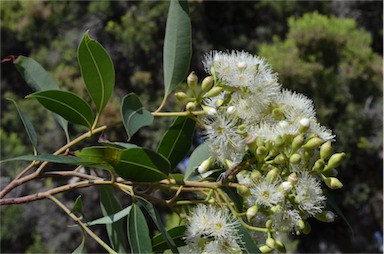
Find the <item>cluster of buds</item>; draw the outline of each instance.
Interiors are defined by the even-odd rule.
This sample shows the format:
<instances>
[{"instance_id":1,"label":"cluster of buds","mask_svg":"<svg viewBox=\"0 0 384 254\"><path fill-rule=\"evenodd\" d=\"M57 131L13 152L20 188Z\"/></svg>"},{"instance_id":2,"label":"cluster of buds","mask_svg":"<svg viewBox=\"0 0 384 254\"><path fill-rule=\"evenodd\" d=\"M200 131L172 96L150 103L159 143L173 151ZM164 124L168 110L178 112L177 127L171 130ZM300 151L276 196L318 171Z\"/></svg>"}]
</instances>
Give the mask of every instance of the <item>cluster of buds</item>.
<instances>
[{"instance_id":1,"label":"cluster of buds","mask_svg":"<svg viewBox=\"0 0 384 254\"><path fill-rule=\"evenodd\" d=\"M224 172L224 181L234 181L239 182L238 193L245 198L244 211L238 211L246 215L247 221L252 227L268 229L260 234L256 232L253 235L262 252L270 252L276 249L283 251L284 245L273 235L281 232L310 233L310 226L306 219L312 217L325 222L333 222L334 214L326 209L323 183L331 189L340 189L343 185L337 178L337 168L345 156L344 152L332 154L331 143L335 137L331 131L317 122L316 113L312 100L300 94L282 88L277 81L277 76L263 59L244 52L236 52L226 53L213 51L205 57L204 64L206 71L211 75L204 79L200 87L194 71L189 75L187 81L190 92L193 96L189 97L183 92L176 93L176 97L186 104L186 109L191 111L200 106L206 114L201 119L205 141L209 147L210 157L201 163L197 170L203 177L220 167Z\"/></svg>"}]
</instances>

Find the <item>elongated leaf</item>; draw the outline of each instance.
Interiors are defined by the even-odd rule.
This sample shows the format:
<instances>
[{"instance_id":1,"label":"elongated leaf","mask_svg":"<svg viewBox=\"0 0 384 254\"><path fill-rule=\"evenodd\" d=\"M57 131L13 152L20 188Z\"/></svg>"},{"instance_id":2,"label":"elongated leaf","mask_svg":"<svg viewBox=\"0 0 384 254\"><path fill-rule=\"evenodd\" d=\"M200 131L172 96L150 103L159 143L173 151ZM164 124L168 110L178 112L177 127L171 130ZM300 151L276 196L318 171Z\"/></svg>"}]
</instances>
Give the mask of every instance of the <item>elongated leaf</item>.
<instances>
[{"instance_id":1,"label":"elongated leaf","mask_svg":"<svg viewBox=\"0 0 384 254\"><path fill-rule=\"evenodd\" d=\"M120 142L100 142L99 140L99 143L109 147L115 148L126 149L133 148L137 148L138 146L134 144L130 143Z\"/></svg>"},{"instance_id":2,"label":"elongated leaf","mask_svg":"<svg viewBox=\"0 0 384 254\"><path fill-rule=\"evenodd\" d=\"M89 93L96 106L98 112L101 112L105 107L113 92L115 81L115 73L112 61L109 55L102 45L89 37L88 32L86 32L83 37L78 49L78 58L81 69L81 73Z\"/></svg>"},{"instance_id":3,"label":"elongated leaf","mask_svg":"<svg viewBox=\"0 0 384 254\"><path fill-rule=\"evenodd\" d=\"M198 173L196 175L196 169L204 160L208 159L210 155L208 146L205 142L196 148L191 155L188 162L187 169L185 173L185 180L197 180L194 178L201 178Z\"/></svg>"},{"instance_id":4,"label":"elongated leaf","mask_svg":"<svg viewBox=\"0 0 384 254\"><path fill-rule=\"evenodd\" d=\"M175 253L179 253L177 246L175 242L171 236L169 234L165 228L163 224L160 216L155 207L150 202L145 199L138 196L135 197L139 200L140 200L140 205L141 203L151 217L154 222L162 235L164 236L168 246L174 254Z\"/></svg>"},{"instance_id":5,"label":"elongated leaf","mask_svg":"<svg viewBox=\"0 0 384 254\"><path fill-rule=\"evenodd\" d=\"M254 241L246 228L240 224L239 223L237 230L238 228L238 233L241 237L241 241L238 242L239 246L243 247L242 248L243 253L247 253L251 254L256 253L261 253L261 252Z\"/></svg>"},{"instance_id":6,"label":"elongated leaf","mask_svg":"<svg viewBox=\"0 0 384 254\"><path fill-rule=\"evenodd\" d=\"M83 254L87 253L86 247L85 244L86 240L85 242L85 236L83 235L82 241L80 245L71 253L74 254Z\"/></svg>"},{"instance_id":7,"label":"elongated leaf","mask_svg":"<svg viewBox=\"0 0 384 254\"><path fill-rule=\"evenodd\" d=\"M75 152L76 156L85 160L90 161L97 163L107 163L111 165L112 166L116 164L117 164L118 160L119 160L122 149L104 146L96 146L92 147L87 147ZM107 167L111 169L113 168L109 167Z\"/></svg>"},{"instance_id":8,"label":"elongated leaf","mask_svg":"<svg viewBox=\"0 0 384 254\"><path fill-rule=\"evenodd\" d=\"M132 209L131 209L127 219L127 226L128 238L131 248L132 253L152 253L152 249L151 240L149 236L149 232L147 224L145 217L138 206L136 204L132 204Z\"/></svg>"},{"instance_id":9,"label":"elongated leaf","mask_svg":"<svg viewBox=\"0 0 384 254\"><path fill-rule=\"evenodd\" d=\"M189 15L188 2L180 0L171 0L167 19L163 53L164 56L163 60L165 92L165 98L184 80L188 72L192 53L192 46L191 23Z\"/></svg>"},{"instance_id":10,"label":"elongated leaf","mask_svg":"<svg viewBox=\"0 0 384 254\"><path fill-rule=\"evenodd\" d=\"M73 165L77 165L90 166L95 164L95 162L90 161L75 157L71 156L61 156L49 154L43 154L41 155L25 155L7 159L5 160L0 161L0 163L2 163L12 161L44 161L54 163L66 164Z\"/></svg>"},{"instance_id":11,"label":"elongated leaf","mask_svg":"<svg viewBox=\"0 0 384 254\"><path fill-rule=\"evenodd\" d=\"M168 235L172 238L178 248L179 247L186 245L186 243L184 240L186 227L185 225L181 225L176 227L175 227L167 231ZM158 234L152 238L152 247L155 252L163 253L165 250L169 249L169 247L166 239L162 233Z\"/></svg>"},{"instance_id":12,"label":"elongated leaf","mask_svg":"<svg viewBox=\"0 0 384 254\"><path fill-rule=\"evenodd\" d=\"M47 71L38 63L33 59L28 57L22 56L13 57L13 62L16 68L19 72L28 85L35 91L54 90L59 90L59 88L53 79ZM68 121L54 113L53 114L56 120L64 131L68 138Z\"/></svg>"},{"instance_id":13,"label":"elongated leaf","mask_svg":"<svg viewBox=\"0 0 384 254\"><path fill-rule=\"evenodd\" d=\"M88 104L74 93L56 90L47 90L45 91L37 92L27 96L27 98L35 98L46 108L51 111L56 113L72 123L83 125L91 129L93 122L93 114L92 110Z\"/></svg>"},{"instance_id":14,"label":"elongated leaf","mask_svg":"<svg viewBox=\"0 0 384 254\"><path fill-rule=\"evenodd\" d=\"M83 215L83 208L82 197L80 194L75 201L73 208L72 207L72 212L74 213L78 213L82 215Z\"/></svg>"},{"instance_id":15,"label":"elongated leaf","mask_svg":"<svg viewBox=\"0 0 384 254\"><path fill-rule=\"evenodd\" d=\"M344 215L343 213L335 201L332 195L328 195L328 196L326 201L329 206L339 215L349 228L352 234L354 234L353 228L352 227L347 219Z\"/></svg>"},{"instance_id":16,"label":"elongated leaf","mask_svg":"<svg viewBox=\"0 0 384 254\"><path fill-rule=\"evenodd\" d=\"M235 204L237 209L240 210L244 209L243 208L243 199L237 192L235 188L226 187L222 187L222 188L234 203Z\"/></svg>"},{"instance_id":17,"label":"elongated leaf","mask_svg":"<svg viewBox=\"0 0 384 254\"><path fill-rule=\"evenodd\" d=\"M123 210L120 203L115 195L113 187L109 186L100 186L99 190L100 192L100 204L103 215L107 216L115 214ZM119 253L127 253L126 240L125 242L124 224L122 220L118 220L110 224L106 224L106 227L108 235L112 248Z\"/></svg>"},{"instance_id":18,"label":"elongated leaf","mask_svg":"<svg viewBox=\"0 0 384 254\"><path fill-rule=\"evenodd\" d=\"M32 144L33 150L34 150L34 154L37 154L37 149L36 151L37 145L37 135L35 130L32 124L29 119L25 114L23 111L15 101L11 99L7 99L11 101L12 101L15 105L20 117L25 128L28 136Z\"/></svg>"},{"instance_id":19,"label":"elongated leaf","mask_svg":"<svg viewBox=\"0 0 384 254\"><path fill-rule=\"evenodd\" d=\"M178 117L172 125L165 134L161 141L159 146L157 152L163 155L170 161L171 165L171 169L174 169L178 164L187 154L190 148L192 142L193 132L194 134L195 121L187 117Z\"/></svg>"},{"instance_id":20,"label":"elongated leaf","mask_svg":"<svg viewBox=\"0 0 384 254\"><path fill-rule=\"evenodd\" d=\"M131 207L130 205L122 210L114 214L105 216L101 218L91 221L86 223L87 226L90 226L104 224L111 224L120 220L127 216L130 211Z\"/></svg>"},{"instance_id":21,"label":"elongated leaf","mask_svg":"<svg viewBox=\"0 0 384 254\"><path fill-rule=\"evenodd\" d=\"M121 109L121 114L123 122L125 128L129 139L142 127L150 125L153 121L153 117L151 113L144 108L136 94L130 93L123 98Z\"/></svg>"},{"instance_id":22,"label":"elongated leaf","mask_svg":"<svg viewBox=\"0 0 384 254\"><path fill-rule=\"evenodd\" d=\"M127 180L141 182L152 182L161 180L167 178L170 170L170 165L166 158L161 155L154 152L150 150L142 148L133 148L124 150L121 154L120 159L115 167L115 171L123 178Z\"/></svg>"}]
</instances>

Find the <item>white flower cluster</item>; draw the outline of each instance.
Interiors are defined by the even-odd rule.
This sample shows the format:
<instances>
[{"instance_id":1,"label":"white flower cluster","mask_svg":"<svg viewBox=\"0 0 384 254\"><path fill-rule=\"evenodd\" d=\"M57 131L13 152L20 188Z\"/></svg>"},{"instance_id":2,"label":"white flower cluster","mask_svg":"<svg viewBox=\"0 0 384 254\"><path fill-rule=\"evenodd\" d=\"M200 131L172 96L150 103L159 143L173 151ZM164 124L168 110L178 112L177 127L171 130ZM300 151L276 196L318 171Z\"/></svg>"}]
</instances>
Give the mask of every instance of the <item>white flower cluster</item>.
<instances>
[{"instance_id":1,"label":"white flower cluster","mask_svg":"<svg viewBox=\"0 0 384 254\"><path fill-rule=\"evenodd\" d=\"M191 253L215 253L219 254L224 253L242 253L241 249L238 242L241 241L237 231L237 222L227 210L214 206L208 206L200 204L190 211L191 216L188 219L186 237L186 241Z\"/></svg>"}]
</instances>

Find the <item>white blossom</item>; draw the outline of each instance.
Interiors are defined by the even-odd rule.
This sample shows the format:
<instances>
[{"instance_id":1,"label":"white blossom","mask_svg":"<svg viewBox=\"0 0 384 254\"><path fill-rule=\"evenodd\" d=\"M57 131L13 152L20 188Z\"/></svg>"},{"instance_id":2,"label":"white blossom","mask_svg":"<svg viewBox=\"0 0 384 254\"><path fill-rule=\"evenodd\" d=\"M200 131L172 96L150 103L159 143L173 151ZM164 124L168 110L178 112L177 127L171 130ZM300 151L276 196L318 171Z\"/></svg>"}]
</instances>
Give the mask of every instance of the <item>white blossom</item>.
<instances>
[{"instance_id":1,"label":"white blossom","mask_svg":"<svg viewBox=\"0 0 384 254\"><path fill-rule=\"evenodd\" d=\"M278 190L278 182L270 182L270 181L266 179L262 179L261 183L257 183L252 187L250 189L251 195L247 198L248 204L251 205L256 203L259 205L267 206L267 207L275 205L283 201L284 199L284 194L282 191Z\"/></svg>"},{"instance_id":2,"label":"white blossom","mask_svg":"<svg viewBox=\"0 0 384 254\"><path fill-rule=\"evenodd\" d=\"M312 176L306 173L302 173L296 184L296 192L295 199L298 203L299 209L306 212L310 215L314 215L321 212L324 207L324 203L326 199L322 194L322 191L320 182Z\"/></svg>"}]
</instances>

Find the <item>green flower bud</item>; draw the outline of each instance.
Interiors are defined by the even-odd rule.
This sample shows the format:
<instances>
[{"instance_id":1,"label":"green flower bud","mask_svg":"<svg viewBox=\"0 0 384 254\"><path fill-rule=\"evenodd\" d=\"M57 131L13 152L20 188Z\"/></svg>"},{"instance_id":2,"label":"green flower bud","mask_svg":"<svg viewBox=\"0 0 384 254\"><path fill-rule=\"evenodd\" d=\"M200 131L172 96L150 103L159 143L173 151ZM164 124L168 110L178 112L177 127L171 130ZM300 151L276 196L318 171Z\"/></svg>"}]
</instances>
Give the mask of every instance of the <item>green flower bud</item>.
<instances>
[{"instance_id":1,"label":"green flower bud","mask_svg":"<svg viewBox=\"0 0 384 254\"><path fill-rule=\"evenodd\" d=\"M294 172L292 173L288 176L287 181L289 182L294 186L296 184L298 180L297 173Z\"/></svg>"},{"instance_id":2,"label":"green flower bud","mask_svg":"<svg viewBox=\"0 0 384 254\"><path fill-rule=\"evenodd\" d=\"M279 205L274 205L276 206L272 206L270 209L271 212L274 213L281 211L281 206Z\"/></svg>"},{"instance_id":3,"label":"green flower bud","mask_svg":"<svg viewBox=\"0 0 384 254\"><path fill-rule=\"evenodd\" d=\"M266 245L262 245L264 246L259 247L260 252L263 253L269 253L273 251L275 249L273 249Z\"/></svg>"},{"instance_id":4,"label":"green flower bud","mask_svg":"<svg viewBox=\"0 0 384 254\"><path fill-rule=\"evenodd\" d=\"M266 156L268 152L266 148L263 146L259 146L261 147L257 147L256 152L257 157L259 160L263 160Z\"/></svg>"},{"instance_id":5,"label":"green flower bud","mask_svg":"<svg viewBox=\"0 0 384 254\"><path fill-rule=\"evenodd\" d=\"M301 161L301 155L296 153L292 155L289 159L290 163L295 165L300 163Z\"/></svg>"},{"instance_id":6,"label":"green flower bud","mask_svg":"<svg viewBox=\"0 0 384 254\"><path fill-rule=\"evenodd\" d=\"M304 221L304 227L301 232L307 235L311 232L311 228L310 224L306 221Z\"/></svg>"},{"instance_id":7,"label":"green flower bud","mask_svg":"<svg viewBox=\"0 0 384 254\"><path fill-rule=\"evenodd\" d=\"M334 189L338 189L343 187L343 185L337 178L333 177L323 177L323 179L325 183L329 188Z\"/></svg>"},{"instance_id":8,"label":"green flower bud","mask_svg":"<svg viewBox=\"0 0 384 254\"><path fill-rule=\"evenodd\" d=\"M305 140L303 134L300 134L296 136L292 141L292 150L295 152L303 145Z\"/></svg>"},{"instance_id":9,"label":"green flower bud","mask_svg":"<svg viewBox=\"0 0 384 254\"><path fill-rule=\"evenodd\" d=\"M333 222L335 218L335 216L333 212L331 211L322 211L324 212L315 215L315 218L319 220L320 221L330 223L328 222Z\"/></svg>"},{"instance_id":10,"label":"green flower bud","mask_svg":"<svg viewBox=\"0 0 384 254\"><path fill-rule=\"evenodd\" d=\"M195 102L188 102L186 105L186 110L189 111L193 111L196 109L196 105Z\"/></svg>"},{"instance_id":11,"label":"green flower bud","mask_svg":"<svg viewBox=\"0 0 384 254\"><path fill-rule=\"evenodd\" d=\"M210 116L215 115L216 115L217 112L215 108L208 106L202 106L203 110L207 115L212 115Z\"/></svg>"},{"instance_id":12,"label":"green flower bud","mask_svg":"<svg viewBox=\"0 0 384 254\"><path fill-rule=\"evenodd\" d=\"M187 95L183 92L179 92L175 93L175 96L177 100L181 102L185 102L189 101L189 99Z\"/></svg>"},{"instance_id":13,"label":"green flower bud","mask_svg":"<svg viewBox=\"0 0 384 254\"><path fill-rule=\"evenodd\" d=\"M279 135L279 137L278 135L275 141L275 146L278 147L282 147L280 146L284 145L285 140L284 140L282 136Z\"/></svg>"},{"instance_id":14,"label":"green flower bud","mask_svg":"<svg viewBox=\"0 0 384 254\"><path fill-rule=\"evenodd\" d=\"M267 181L274 182L277 178L279 174L278 168L275 167L267 173L266 177L265 177Z\"/></svg>"},{"instance_id":15,"label":"green flower bud","mask_svg":"<svg viewBox=\"0 0 384 254\"><path fill-rule=\"evenodd\" d=\"M313 170L317 172L321 172L324 168L325 167L325 163L323 159L318 159L320 160L317 160L312 168L312 170Z\"/></svg>"},{"instance_id":16,"label":"green flower bud","mask_svg":"<svg viewBox=\"0 0 384 254\"><path fill-rule=\"evenodd\" d=\"M297 224L301 231L302 230L305 228L305 222L303 220L299 220Z\"/></svg>"},{"instance_id":17,"label":"green flower bud","mask_svg":"<svg viewBox=\"0 0 384 254\"><path fill-rule=\"evenodd\" d=\"M262 176L260 172L261 171L255 170L254 169L251 173L250 177L253 181L257 182L261 177Z\"/></svg>"},{"instance_id":18,"label":"green flower bud","mask_svg":"<svg viewBox=\"0 0 384 254\"><path fill-rule=\"evenodd\" d=\"M325 171L321 172L324 176L329 177L336 177L338 175L338 171L336 169L332 168L333 169L328 169Z\"/></svg>"},{"instance_id":19,"label":"green flower bud","mask_svg":"<svg viewBox=\"0 0 384 254\"><path fill-rule=\"evenodd\" d=\"M208 76L204 78L201 85L201 94L206 92L210 89L212 88L213 84L213 78L212 76Z\"/></svg>"},{"instance_id":20,"label":"green flower bud","mask_svg":"<svg viewBox=\"0 0 384 254\"><path fill-rule=\"evenodd\" d=\"M249 221L256 216L256 215L258 211L258 207L255 205L251 206L251 207L247 209L246 214L247 220Z\"/></svg>"},{"instance_id":21,"label":"green flower bud","mask_svg":"<svg viewBox=\"0 0 384 254\"><path fill-rule=\"evenodd\" d=\"M267 229L271 229L272 227L272 219L271 221L270 219L266 221L265 226Z\"/></svg>"},{"instance_id":22,"label":"green flower bud","mask_svg":"<svg viewBox=\"0 0 384 254\"><path fill-rule=\"evenodd\" d=\"M201 174L202 174L206 172L212 167L213 163L213 161L214 161L212 157L209 157L209 158L203 161L198 168L198 172Z\"/></svg>"},{"instance_id":23,"label":"green flower bud","mask_svg":"<svg viewBox=\"0 0 384 254\"><path fill-rule=\"evenodd\" d=\"M328 169L334 168L338 167L341 163L341 161L345 158L346 154L344 153L337 153L333 155L332 155L328 161L327 165L324 169L324 171Z\"/></svg>"},{"instance_id":24,"label":"green flower bud","mask_svg":"<svg viewBox=\"0 0 384 254\"><path fill-rule=\"evenodd\" d=\"M266 241L266 245L271 248L274 249L275 249L276 245L275 240L272 238L268 238Z\"/></svg>"},{"instance_id":25,"label":"green flower bud","mask_svg":"<svg viewBox=\"0 0 384 254\"><path fill-rule=\"evenodd\" d=\"M273 161L275 162L273 163L279 164L283 164L287 162L287 157L283 154L280 153L280 154L275 157Z\"/></svg>"},{"instance_id":26,"label":"green flower bud","mask_svg":"<svg viewBox=\"0 0 384 254\"><path fill-rule=\"evenodd\" d=\"M320 138L316 137L314 137L310 139L302 146L303 148L314 149L318 148L319 146L323 144L324 141Z\"/></svg>"},{"instance_id":27,"label":"green flower bud","mask_svg":"<svg viewBox=\"0 0 384 254\"><path fill-rule=\"evenodd\" d=\"M310 120L306 118L304 118L299 121L300 124L299 133L306 133L310 126Z\"/></svg>"},{"instance_id":28,"label":"green flower bud","mask_svg":"<svg viewBox=\"0 0 384 254\"><path fill-rule=\"evenodd\" d=\"M288 181L285 181L281 183L279 187L280 188L285 192L287 193L291 191L293 187L292 183Z\"/></svg>"},{"instance_id":29,"label":"green flower bud","mask_svg":"<svg viewBox=\"0 0 384 254\"><path fill-rule=\"evenodd\" d=\"M280 108L276 108L272 110L272 116L274 119L279 121L280 120L284 119L284 115L282 109Z\"/></svg>"},{"instance_id":30,"label":"green flower bud","mask_svg":"<svg viewBox=\"0 0 384 254\"><path fill-rule=\"evenodd\" d=\"M255 154L257 147L256 138L253 136L249 136L245 139L245 143L247 144L249 150L254 154Z\"/></svg>"},{"instance_id":31,"label":"green flower bud","mask_svg":"<svg viewBox=\"0 0 384 254\"><path fill-rule=\"evenodd\" d=\"M264 146L265 144L265 143L262 137L258 136L256 139L256 142L257 146Z\"/></svg>"},{"instance_id":32,"label":"green flower bud","mask_svg":"<svg viewBox=\"0 0 384 254\"><path fill-rule=\"evenodd\" d=\"M275 240L277 250L282 253L286 253L286 249L284 244L280 241L279 240Z\"/></svg>"},{"instance_id":33,"label":"green flower bud","mask_svg":"<svg viewBox=\"0 0 384 254\"><path fill-rule=\"evenodd\" d=\"M232 160L226 159L224 163L225 168L228 169L232 168L233 162Z\"/></svg>"},{"instance_id":34,"label":"green flower bud","mask_svg":"<svg viewBox=\"0 0 384 254\"><path fill-rule=\"evenodd\" d=\"M193 70L188 76L187 79L187 83L190 89L192 89L194 91L197 86L198 80L197 76Z\"/></svg>"},{"instance_id":35,"label":"green flower bud","mask_svg":"<svg viewBox=\"0 0 384 254\"><path fill-rule=\"evenodd\" d=\"M208 92L203 95L203 98L207 98L214 97L220 94L224 89L221 87L217 86L215 87L214 87L208 91Z\"/></svg>"},{"instance_id":36,"label":"green flower bud","mask_svg":"<svg viewBox=\"0 0 384 254\"><path fill-rule=\"evenodd\" d=\"M331 141L328 141L323 144L322 145L320 149L320 158L324 160L330 156L332 148L331 150Z\"/></svg>"},{"instance_id":37,"label":"green flower bud","mask_svg":"<svg viewBox=\"0 0 384 254\"><path fill-rule=\"evenodd\" d=\"M223 105L224 101L223 99L218 99L215 101L215 105L217 108Z\"/></svg>"},{"instance_id":38,"label":"green flower bud","mask_svg":"<svg viewBox=\"0 0 384 254\"><path fill-rule=\"evenodd\" d=\"M250 190L247 186L241 185L242 186L237 186L236 191L237 189L237 193L242 197L245 197L250 195Z\"/></svg>"}]
</instances>

